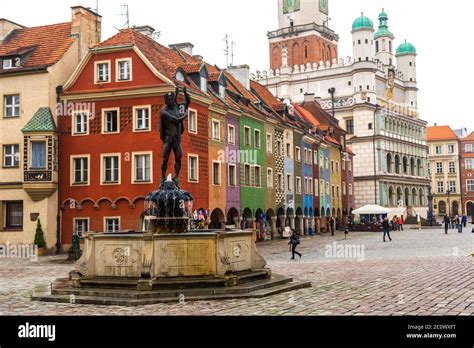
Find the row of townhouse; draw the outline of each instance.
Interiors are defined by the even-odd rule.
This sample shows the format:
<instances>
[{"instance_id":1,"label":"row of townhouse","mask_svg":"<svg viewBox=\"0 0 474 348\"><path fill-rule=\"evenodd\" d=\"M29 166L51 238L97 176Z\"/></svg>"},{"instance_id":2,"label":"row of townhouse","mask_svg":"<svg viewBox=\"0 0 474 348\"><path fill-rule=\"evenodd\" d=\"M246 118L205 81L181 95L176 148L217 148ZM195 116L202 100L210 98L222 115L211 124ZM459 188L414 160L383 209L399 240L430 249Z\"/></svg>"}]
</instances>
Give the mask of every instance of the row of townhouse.
<instances>
[{"instance_id":1,"label":"row of townhouse","mask_svg":"<svg viewBox=\"0 0 474 348\"><path fill-rule=\"evenodd\" d=\"M431 190L433 197L433 211L436 216L441 217L445 215L455 216L458 215L467 215L474 222L474 132L468 134L466 129L454 130L447 126L440 126L436 125L427 128L427 137L429 149L429 171L431 182Z\"/></svg>"},{"instance_id":2,"label":"row of townhouse","mask_svg":"<svg viewBox=\"0 0 474 348\"><path fill-rule=\"evenodd\" d=\"M73 21L67 25L62 36L52 30L53 26L42 30L17 26L1 37L0 59L5 60L29 51L20 63L0 71L0 79L12 78L11 83L1 85L3 112L0 142L3 150L0 174L0 242L32 243L36 221L40 218L46 233L47 246L68 249L73 235L91 231L139 231L143 229L144 196L158 187L161 177L162 144L159 135L159 113L164 104L163 96L179 86L188 88L192 100L183 139L183 164L179 185L194 196L193 209L207 211L209 228L266 222L273 238L280 235L286 225L305 235L326 228L327 218L348 216L353 208L352 152L345 146L345 133L334 118L323 110L310 93L303 104L289 104L277 99L264 87L250 79L247 65L222 70L205 62L202 57L192 54L192 44L163 46L152 38L153 29L147 26L123 30L100 44L100 16L82 7L73 7ZM50 49L54 38L53 47L63 47L45 67L45 82L36 82L37 69L25 70L33 56L37 65L44 63L35 53ZM82 21L84 28L74 33L74 27ZM33 38L36 46L21 37Z\"/></svg>"}]
</instances>

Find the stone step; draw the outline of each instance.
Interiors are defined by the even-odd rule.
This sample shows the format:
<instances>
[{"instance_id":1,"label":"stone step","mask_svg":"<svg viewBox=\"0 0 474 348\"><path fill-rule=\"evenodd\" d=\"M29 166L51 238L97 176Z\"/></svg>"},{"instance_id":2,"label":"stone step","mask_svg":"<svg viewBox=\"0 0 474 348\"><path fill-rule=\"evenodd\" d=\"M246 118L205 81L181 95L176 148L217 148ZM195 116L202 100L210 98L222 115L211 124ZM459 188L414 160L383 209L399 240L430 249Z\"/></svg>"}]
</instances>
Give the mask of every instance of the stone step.
<instances>
[{"instance_id":1,"label":"stone step","mask_svg":"<svg viewBox=\"0 0 474 348\"><path fill-rule=\"evenodd\" d=\"M92 288L73 288L64 285L53 288L52 295L68 295L98 297L123 298L132 299L152 298L157 297L178 297L182 295L186 297L191 296L213 295L224 294L237 294L253 292L289 283L294 279L278 275L275 275L270 278L255 280L251 282L245 282L236 286L226 287L190 288L186 289L182 288L164 289L149 291L143 291L120 289Z\"/></svg>"},{"instance_id":2,"label":"stone step","mask_svg":"<svg viewBox=\"0 0 474 348\"><path fill-rule=\"evenodd\" d=\"M192 295L184 298L185 302L209 300L241 299L248 298L260 298L294 290L310 287L312 283L308 282L301 282L298 281L294 282L281 284L248 293L232 294L228 293L209 295ZM109 305L130 306L134 306L149 305L159 303L180 303L180 297L178 296L146 298L135 299L115 298L96 296L75 296L74 303L79 304ZM56 302L65 303L71 303L70 295L37 295L31 298L36 301Z\"/></svg>"},{"instance_id":3,"label":"stone step","mask_svg":"<svg viewBox=\"0 0 474 348\"><path fill-rule=\"evenodd\" d=\"M177 277L153 280L153 289L180 288L193 288L224 287L228 279L225 277L213 277ZM97 288L114 289L116 288L137 289L137 283L139 279L108 278L85 279L80 281L83 288ZM264 279L268 277L270 273L270 271L266 269L258 270L239 272L235 273L238 279L237 282L238 284L252 281L258 279Z\"/></svg>"}]
</instances>

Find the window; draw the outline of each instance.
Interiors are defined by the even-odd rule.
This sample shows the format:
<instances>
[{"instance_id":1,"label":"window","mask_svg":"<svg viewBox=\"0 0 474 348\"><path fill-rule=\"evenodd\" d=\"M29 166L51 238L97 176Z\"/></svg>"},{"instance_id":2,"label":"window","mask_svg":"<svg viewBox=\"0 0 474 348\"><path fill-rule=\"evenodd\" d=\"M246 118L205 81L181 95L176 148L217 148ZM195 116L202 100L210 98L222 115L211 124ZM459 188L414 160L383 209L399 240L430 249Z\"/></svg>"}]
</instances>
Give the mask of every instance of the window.
<instances>
[{"instance_id":1,"label":"window","mask_svg":"<svg viewBox=\"0 0 474 348\"><path fill-rule=\"evenodd\" d=\"M290 158L292 157L291 149L291 145L290 143L286 143L286 156Z\"/></svg>"},{"instance_id":2,"label":"window","mask_svg":"<svg viewBox=\"0 0 474 348\"><path fill-rule=\"evenodd\" d=\"M308 189L309 187L309 194L313 194L313 179L311 178L309 178Z\"/></svg>"},{"instance_id":3,"label":"window","mask_svg":"<svg viewBox=\"0 0 474 348\"><path fill-rule=\"evenodd\" d=\"M198 182L199 178L198 173L198 164L199 166L198 160L198 156L192 155L188 155L188 181L191 182Z\"/></svg>"},{"instance_id":4,"label":"window","mask_svg":"<svg viewBox=\"0 0 474 348\"><path fill-rule=\"evenodd\" d=\"M256 148L260 148L261 147L260 136L260 130L256 129L254 131L254 143Z\"/></svg>"},{"instance_id":5,"label":"window","mask_svg":"<svg viewBox=\"0 0 474 348\"><path fill-rule=\"evenodd\" d=\"M120 156L118 153L117 155L109 156L108 155L102 156L102 183L109 184L115 184L119 183L120 179Z\"/></svg>"},{"instance_id":6,"label":"window","mask_svg":"<svg viewBox=\"0 0 474 348\"><path fill-rule=\"evenodd\" d=\"M448 184L448 188L450 192L455 193L457 191L456 188L456 181L449 181Z\"/></svg>"},{"instance_id":7,"label":"window","mask_svg":"<svg viewBox=\"0 0 474 348\"><path fill-rule=\"evenodd\" d=\"M325 161L325 169L327 169L328 171L329 167L329 160L326 156Z\"/></svg>"},{"instance_id":8,"label":"window","mask_svg":"<svg viewBox=\"0 0 474 348\"><path fill-rule=\"evenodd\" d=\"M246 146L250 146L251 145L250 132L250 127L245 126L244 129L244 143Z\"/></svg>"},{"instance_id":9,"label":"window","mask_svg":"<svg viewBox=\"0 0 474 348\"><path fill-rule=\"evenodd\" d=\"M271 133L266 133L266 152L269 153L273 153L273 138Z\"/></svg>"},{"instance_id":10,"label":"window","mask_svg":"<svg viewBox=\"0 0 474 348\"><path fill-rule=\"evenodd\" d=\"M31 157L30 168L41 169L47 168L46 167L46 143L43 141L33 141L29 144L31 144Z\"/></svg>"},{"instance_id":11,"label":"window","mask_svg":"<svg viewBox=\"0 0 474 348\"><path fill-rule=\"evenodd\" d=\"M84 185L88 184L89 180L89 158L87 157L73 157L72 160L72 185Z\"/></svg>"},{"instance_id":12,"label":"window","mask_svg":"<svg viewBox=\"0 0 474 348\"><path fill-rule=\"evenodd\" d=\"M151 172L152 170L151 155L152 154L148 153L133 154L133 178L134 178L133 182L138 183L148 183L152 182L152 177Z\"/></svg>"},{"instance_id":13,"label":"window","mask_svg":"<svg viewBox=\"0 0 474 348\"><path fill-rule=\"evenodd\" d=\"M455 162L449 162L449 172L450 174L454 174L456 172L455 167Z\"/></svg>"},{"instance_id":14,"label":"window","mask_svg":"<svg viewBox=\"0 0 474 348\"><path fill-rule=\"evenodd\" d=\"M118 133L119 131L119 109L105 109L103 110L102 111L102 118L103 116L102 125L103 133Z\"/></svg>"},{"instance_id":15,"label":"window","mask_svg":"<svg viewBox=\"0 0 474 348\"><path fill-rule=\"evenodd\" d=\"M106 233L114 233L119 232L120 228L120 218L105 218L104 221L104 229Z\"/></svg>"},{"instance_id":16,"label":"window","mask_svg":"<svg viewBox=\"0 0 474 348\"><path fill-rule=\"evenodd\" d=\"M216 140L220 140L220 122L217 120L212 120L212 139Z\"/></svg>"},{"instance_id":17,"label":"window","mask_svg":"<svg viewBox=\"0 0 474 348\"><path fill-rule=\"evenodd\" d=\"M340 188L338 185L336 188L336 195L338 199L340 196Z\"/></svg>"},{"instance_id":18,"label":"window","mask_svg":"<svg viewBox=\"0 0 474 348\"><path fill-rule=\"evenodd\" d=\"M229 164L228 169L229 167L229 186L234 187L236 186L236 166L233 164Z\"/></svg>"},{"instance_id":19,"label":"window","mask_svg":"<svg viewBox=\"0 0 474 348\"><path fill-rule=\"evenodd\" d=\"M296 161L301 161L301 151L300 147L295 147L295 155Z\"/></svg>"},{"instance_id":20,"label":"window","mask_svg":"<svg viewBox=\"0 0 474 348\"><path fill-rule=\"evenodd\" d=\"M244 186L250 186L250 169L251 169L250 165L246 164L245 166L244 164Z\"/></svg>"},{"instance_id":21,"label":"window","mask_svg":"<svg viewBox=\"0 0 474 348\"><path fill-rule=\"evenodd\" d=\"M474 192L474 180L467 180L466 184L467 188L467 191L470 192Z\"/></svg>"},{"instance_id":22,"label":"window","mask_svg":"<svg viewBox=\"0 0 474 348\"><path fill-rule=\"evenodd\" d=\"M200 79L200 88L202 92L207 93L207 79L205 77L201 76Z\"/></svg>"},{"instance_id":23,"label":"window","mask_svg":"<svg viewBox=\"0 0 474 348\"><path fill-rule=\"evenodd\" d=\"M317 165L318 165L318 155L316 151L314 153L314 164Z\"/></svg>"},{"instance_id":24,"label":"window","mask_svg":"<svg viewBox=\"0 0 474 348\"><path fill-rule=\"evenodd\" d=\"M308 163L308 152L306 148L304 148L303 153L304 153L303 158L304 163Z\"/></svg>"},{"instance_id":25,"label":"window","mask_svg":"<svg viewBox=\"0 0 474 348\"><path fill-rule=\"evenodd\" d=\"M314 184L314 195L317 196L319 195L319 184L315 179Z\"/></svg>"},{"instance_id":26,"label":"window","mask_svg":"<svg viewBox=\"0 0 474 348\"><path fill-rule=\"evenodd\" d=\"M349 196L352 196L353 194L352 184L350 184L348 185L349 191Z\"/></svg>"},{"instance_id":27,"label":"window","mask_svg":"<svg viewBox=\"0 0 474 348\"><path fill-rule=\"evenodd\" d=\"M291 174L287 174L287 183L286 181L287 185L286 186L288 191L291 192L293 188L292 181L292 176Z\"/></svg>"},{"instance_id":28,"label":"window","mask_svg":"<svg viewBox=\"0 0 474 348\"><path fill-rule=\"evenodd\" d=\"M354 134L354 123L353 119L349 119L347 120L346 121L346 130L348 134Z\"/></svg>"},{"instance_id":29,"label":"window","mask_svg":"<svg viewBox=\"0 0 474 348\"><path fill-rule=\"evenodd\" d=\"M19 151L19 145L4 145L3 148L3 167L6 168L12 168L19 167L19 160L20 156Z\"/></svg>"},{"instance_id":30,"label":"window","mask_svg":"<svg viewBox=\"0 0 474 348\"><path fill-rule=\"evenodd\" d=\"M3 69L9 69L13 68L13 59L3 59L2 65Z\"/></svg>"},{"instance_id":31,"label":"window","mask_svg":"<svg viewBox=\"0 0 474 348\"><path fill-rule=\"evenodd\" d=\"M254 168L255 186L257 187L261 187L261 168L259 166L255 166Z\"/></svg>"},{"instance_id":32,"label":"window","mask_svg":"<svg viewBox=\"0 0 474 348\"><path fill-rule=\"evenodd\" d=\"M380 52L379 51L379 41L377 41L375 42L376 46L376 53Z\"/></svg>"},{"instance_id":33,"label":"window","mask_svg":"<svg viewBox=\"0 0 474 348\"><path fill-rule=\"evenodd\" d=\"M276 154L281 156L283 154L282 151L283 150L282 146L282 142L281 140L277 140L276 149Z\"/></svg>"},{"instance_id":34,"label":"window","mask_svg":"<svg viewBox=\"0 0 474 348\"><path fill-rule=\"evenodd\" d=\"M149 131L150 129L150 118L151 106L138 106L133 108L134 118L134 131Z\"/></svg>"},{"instance_id":35,"label":"window","mask_svg":"<svg viewBox=\"0 0 474 348\"><path fill-rule=\"evenodd\" d=\"M329 182L326 182L326 186L325 191L326 195L330 195L330 186Z\"/></svg>"},{"instance_id":36,"label":"window","mask_svg":"<svg viewBox=\"0 0 474 348\"><path fill-rule=\"evenodd\" d=\"M19 117L20 115L20 96L18 95L7 95L5 96L4 97L4 117L8 118L9 117Z\"/></svg>"},{"instance_id":37,"label":"window","mask_svg":"<svg viewBox=\"0 0 474 348\"><path fill-rule=\"evenodd\" d=\"M319 158L319 166L322 167L324 166L324 162L323 155L320 155Z\"/></svg>"},{"instance_id":38,"label":"window","mask_svg":"<svg viewBox=\"0 0 474 348\"><path fill-rule=\"evenodd\" d=\"M335 187L333 184L331 187L332 191L331 194L332 192L332 196L334 199L335 195Z\"/></svg>"},{"instance_id":39,"label":"window","mask_svg":"<svg viewBox=\"0 0 474 348\"><path fill-rule=\"evenodd\" d=\"M279 173L277 175L277 187L278 191L283 191L284 189L284 187L283 174Z\"/></svg>"},{"instance_id":40,"label":"window","mask_svg":"<svg viewBox=\"0 0 474 348\"><path fill-rule=\"evenodd\" d=\"M468 170L473 170L473 159L466 159L465 162L465 169Z\"/></svg>"},{"instance_id":41,"label":"window","mask_svg":"<svg viewBox=\"0 0 474 348\"><path fill-rule=\"evenodd\" d=\"M335 161L331 160L331 172L334 173L335 172L334 169L334 162Z\"/></svg>"},{"instance_id":42,"label":"window","mask_svg":"<svg viewBox=\"0 0 474 348\"><path fill-rule=\"evenodd\" d=\"M189 109L188 112L188 131L191 133L197 134L198 130L197 125L197 111L192 109Z\"/></svg>"},{"instance_id":43,"label":"window","mask_svg":"<svg viewBox=\"0 0 474 348\"><path fill-rule=\"evenodd\" d=\"M216 186L220 186L221 184L221 163L219 162L213 161L212 170L212 175L213 185Z\"/></svg>"},{"instance_id":44,"label":"window","mask_svg":"<svg viewBox=\"0 0 474 348\"><path fill-rule=\"evenodd\" d=\"M444 185L443 181L438 181L437 186L437 192L440 193L444 193Z\"/></svg>"},{"instance_id":45,"label":"window","mask_svg":"<svg viewBox=\"0 0 474 348\"><path fill-rule=\"evenodd\" d=\"M442 146L438 145L436 146L435 147L435 153L439 155L440 154L442 154Z\"/></svg>"},{"instance_id":46,"label":"window","mask_svg":"<svg viewBox=\"0 0 474 348\"><path fill-rule=\"evenodd\" d=\"M131 76L131 58L129 58L125 59L117 60L117 80L118 82L123 81L129 81L132 79Z\"/></svg>"},{"instance_id":47,"label":"window","mask_svg":"<svg viewBox=\"0 0 474 348\"><path fill-rule=\"evenodd\" d=\"M75 219L74 220L74 234L82 238L84 235L84 233L89 232L89 219L87 218L77 218Z\"/></svg>"},{"instance_id":48,"label":"window","mask_svg":"<svg viewBox=\"0 0 474 348\"><path fill-rule=\"evenodd\" d=\"M23 228L23 202L5 202L5 219L6 217L5 226L6 229L12 229L19 230Z\"/></svg>"},{"instance_id":49,"label":"window","mask_svg":"<svg viewBox=\"0 0 474 348\"><path fill-rule=\"evenodd\" d=\"M437 174L439 174L443 173L443 163L439 162L436 163L436 168Z\"/></svg>"},{"instance_id":50,"label":"window","mask_svg":"<svg viewBox=\"0 0 474 348\"><path fill-rule=\"evenodd\" d=\"M472 153L473 151L473 145L471 144L466 144L465 147L465 152L468 153Z\"/></svg>"},{"instance_id":51,"label":"window","mask_svg":"<svg viewBox=\"0 0 474 348\"><path fill-rule=\"evenodd\" d=\"M455 146L451 144L448 144L448 154L454 154L455 150Z\"/></svg>"},{"instance_id":52,"label":"window","mask_svg":"<svg viewBox=\"0 0 474 348\"><path fill-rule=\"evenodd\" d=\"M302 192L302 186L301 188L302 183L301 181L301 177L296 177L296 192L297 194L301 194Z\"/></svg>"},{"instance_id":53,"label":"window","mask_svg":"<svg viewBox=\"0 0 474 348\"><path fill-rule=\"evenodd\" d=\"M347 182L343 182L342 185L342 194L345 196L347 194L346 183Z\"/></svg>"},{"instance_id":54,"label":"window","mask_svg":"<svg viewBox=\"0 0 474 348\"><path fill-rule=\"evenodd\" d=\"M273 170L271 168L267 168L267 187L269 188L273 188Z\"/></svg>"},{"instance_id":55,"label":"window","mask_svg":"<svg viewBox=\"0 0 474 348\"><path fill-rule=\"evenodd\" d=\"M320 190L319 188L320 195L324 195L325 191L324 182L322 179L320 182Z\"/></svg>"},{"instance_id":56,"label":"window","mask_svg":"<svg viewBox=\"0 0 474 348\"><path fill-rule=\"evenodd\" d=\"M226 93L226 89L224 85L219 84L219 96L223 99L225 99Z\"/></svg>"},{"instance_id":57,"label":"window","mask_svg":"<svg viewBox=\"0 0 474 348\"><path fill-rule=\"evenodd\" d=\"M228 128L228 143L233 145L234 143L235 145L235 127L233 125L229 125Z\"/></svg>"},{"instance_id":58,"label":"window","mask_svg":"<svg viewBox=\"0 0 474 348\"><path fill-rule=\"evenodd\" d=\"M373 129L373 124L371 123L368 124L368 129L371 130Z\"/></svg>"},{"instance_id":59,"label":"window","mask_svg":"<svg viewBox=\"0 0 474 348\"><path fill-rule=\"evenodd\" d=\"M313 154L312 155L312 150L308 150L308 164L312 164Z\"/></svg>"},{"instance_id":60,"label":"window","mask_svg":"<svg viewBox=\"0 0 474 348\"><path fill-rule=\"evenodd\" d=\"M339 173L339 161L336 161L336 173Z\"/></svg>"},{"instance_id":61,"label":"window","mask_svg":"<svg viewBox=\"0 0 474 348\"><path fill-rule=\"evenodd\" d=\"M73 135L87 135L88 133L88 113L86 112L76 112L78 113L74 113L73 118L74 123L73 130Z\"/></svg>"},{"instance_id":62,"label":"window","mask_svg":"<svg viewBox=\"0 0 474 348\"><path fill-rule=\"evenodd\" d=\"M95 79L96 83L105 83L110 82L110 61L103 61L99 62L95 62L95 72L96 77Z\"/></svg>"}]
</instances>

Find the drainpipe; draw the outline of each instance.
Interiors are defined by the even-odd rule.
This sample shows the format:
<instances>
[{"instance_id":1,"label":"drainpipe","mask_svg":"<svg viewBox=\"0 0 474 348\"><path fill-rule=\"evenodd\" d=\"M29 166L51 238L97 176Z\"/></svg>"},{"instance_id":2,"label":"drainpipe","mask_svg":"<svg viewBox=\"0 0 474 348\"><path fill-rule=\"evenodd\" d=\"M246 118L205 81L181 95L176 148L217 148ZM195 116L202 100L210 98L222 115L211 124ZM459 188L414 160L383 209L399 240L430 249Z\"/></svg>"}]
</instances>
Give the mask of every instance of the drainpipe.
<instances>
[{"instance_id":1,"label":"drainpipe","mask_svg":"<svg viewBox=\"0 0 474 348\"><path fill-rule=\"evenodd\" d=\"M56 254L60 254L62 245L61 242L61 213L60 190L60 177L61 179L60 172L60 141L61 138L60 133L60 121L61 115L57 115L57 128L58 132L57 137L57 158L58 164L57 162L58 174L58 188L57 192L58 198L57 204L58 208L56 222L57 227L56 228L56 237L57 241L56 246ZM60 96L63 91L63 87L64 86L60 85L56 87L56 102L60 104Z\"/></svg>"},{"instance_id":2,"label":"drainpipe","mask_svg":"<svg viewBox=\"0 0 474 348\"><path fill-rule=\"evenodd\" d=\"M377 169L376 160L376 144L375 140L376 132L376 114L379 109L379 105L377 103L375 106L373 122L374 137L373 138L373 144L374 164L374 193L375 203L373 204L377 205L377 191L376 186L377 188L377 184L376 167Z\"/></svg>"}]
</instances>

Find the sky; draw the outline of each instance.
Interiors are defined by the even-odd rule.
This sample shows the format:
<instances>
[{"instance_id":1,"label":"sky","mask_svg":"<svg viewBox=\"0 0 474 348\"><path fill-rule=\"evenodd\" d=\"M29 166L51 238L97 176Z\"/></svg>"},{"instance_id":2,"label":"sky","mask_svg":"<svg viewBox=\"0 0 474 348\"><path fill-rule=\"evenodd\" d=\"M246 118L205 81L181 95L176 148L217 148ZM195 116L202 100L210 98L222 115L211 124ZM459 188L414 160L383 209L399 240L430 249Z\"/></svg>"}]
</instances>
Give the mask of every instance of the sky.
<instances>
[{"instance_id":1,"label":"sky","mask_svg":"<svg viewBox=\"0 0 474 348\"><path fill-rule=\"evenodd\" d=\"M454 129L464 127L474 131L474 111L466 104L471 98L470 82L474 76L472 61L474 54L472 19L474 2L465 0L329 0L330 21L329 26L339 34L339 57L352 56L351 24L363 12L378 25L377 17L383 7L389 16L389 29L395 36L395 47L407 40L416 46L418 54L417 59L419 90L418 100L420 115L428 124L449 125ZM158 41L165 45L181 42L190 42L194 44L194 53L203 56L205 60L222 68L226 66L224 36L228 34L229 40L235 42L233 64L249 64L252 72L267 70L269 66L267 32L278 29L278 17L277 0L170 0L98 0L99 12L102 16L102 40L106 39L126 26L125 8L121 5L128 3L130 26L149 25L161 33ZM96 9L96 0L20 0L21 6L15 6L15 2L0 0L0 16L26 26L35 26L70 21L70 6L79 5Z\"/></svg>"}]
</instances>

